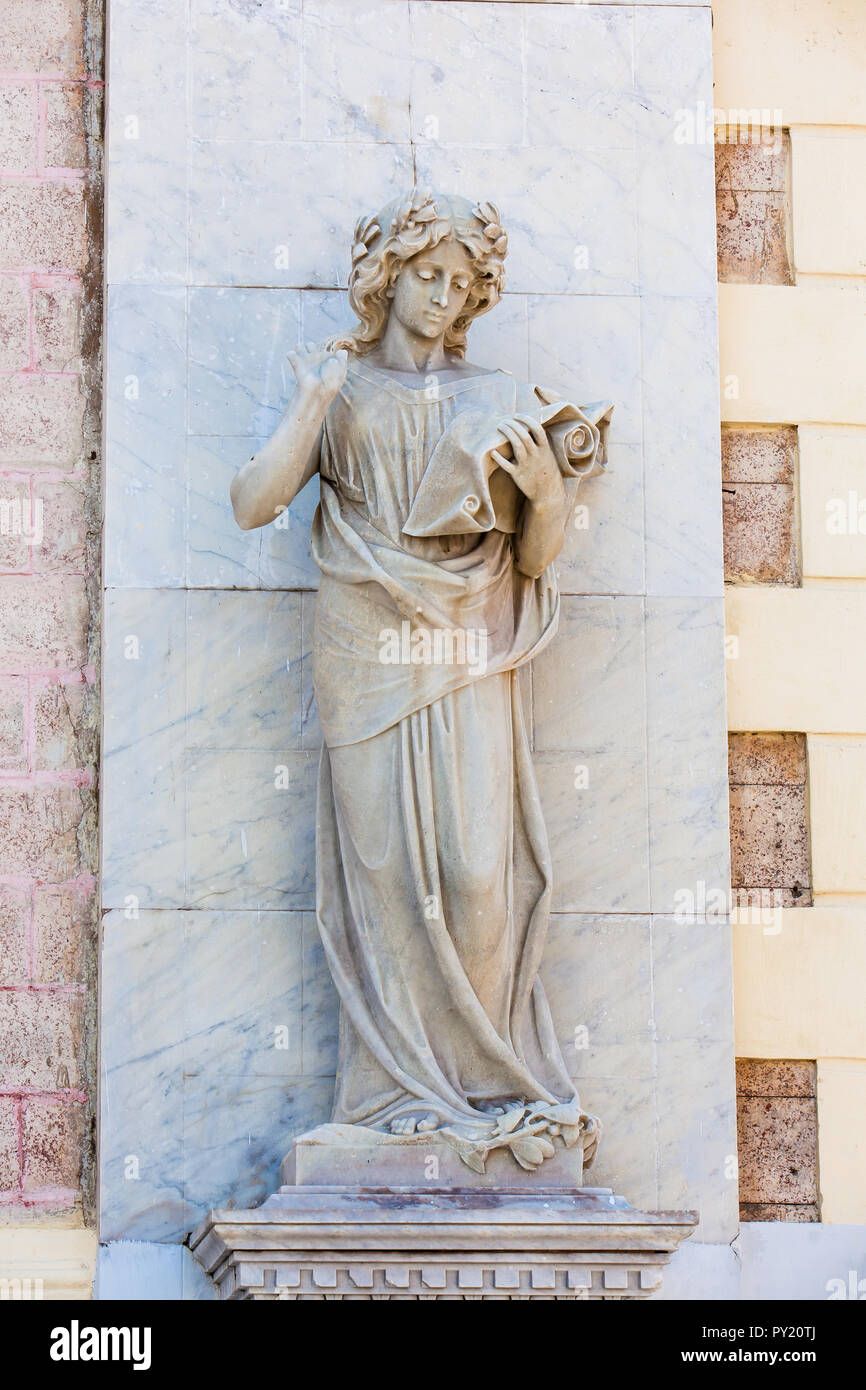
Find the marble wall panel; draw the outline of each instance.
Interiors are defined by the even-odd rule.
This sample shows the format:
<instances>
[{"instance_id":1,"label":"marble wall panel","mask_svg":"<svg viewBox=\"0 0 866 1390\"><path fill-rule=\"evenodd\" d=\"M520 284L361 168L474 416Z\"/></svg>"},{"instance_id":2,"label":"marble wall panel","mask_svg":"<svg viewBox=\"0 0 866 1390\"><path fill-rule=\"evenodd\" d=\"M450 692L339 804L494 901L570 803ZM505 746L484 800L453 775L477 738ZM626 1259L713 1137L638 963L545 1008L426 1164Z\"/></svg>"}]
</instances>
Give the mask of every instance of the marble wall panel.
<instances>
[{"instance_id":1,"label":"marble wall panel","mask_svg":"<svg viewBox=\"0 0 866 1390\"><path fill-rule=\"evenodd\" d=\"M103 926L103 985L114 1003L103 1029L101 1226L103 1238L179 1241L215 1201L256 1203L276 1187L279 1163L294 1132L328 1118L333 1087L333 1004L321 962L306 944L310 926L302 912L233 912L142 912L132 921L122 912L109 912Z\"/></svg>"},{"instance_id":2,"label":"marble wall panel","mask_svg":"<svg viewBox=\"0 0 866 1390\"><path fill-rule=\"evenodd\" d=\"M313 920L313 804L320 733L309 671L316 572L309 549L315 480L276 524L249 534L235 528L226 496L232 475L272 429L291 387L286 348L347 329L348 236L355 218L422 180L498 202L512 239L504 301L472 328L470 358L577 396L615 401L608 474L585 485L559 566L564 600L560 635L522 680L555 865L555 912L544 970L557 1026L585 1104L605 1118L606 1138L592 1178L647 1206L700 1206L707 1240L730 1240L735 1213L732 1047L726 923L680 925L681 892L727 884L726 742L724 738L712 144L678 139L684 116L711 105L709 6L672 3L574 5L496 0L191 0L114 0L110 9L104 833L103 1237L179 1242L211 1205L256 1203L271 1190L292 1135L328 1117L336 1061L337 1003ZM139 1179L124 1176L128 1155L141 1156Z\"/></svg>"},{"instance_id":3,"label":"marble wall panel","mask_svg":"<svg viewBox=\"0 0 866 1390\"><path fill-rule=\"evenodd\" d=\"M101 819L103 876L102 897L103 907L161 907L183 905L186 857L186 829L183 766L185 717L185 594L180 590L115 590L106 593L102 669L104 717Z\"/></svg>"},{"instance_id":4,"label":"marble wall panel","mask_svg":"<svg viewBox=\"0 0 866 1390\"><path fill-rule=\"evenodd\" d=\"M347 233L361 210L367 211L373 189L377 207L412 186L413 170L410 147L375 143L316 141L284 142L197 141L190 144L190 194L189 259L192 284L298 287L335 287L346 284L348 261ZM303 188L303 197L293 196L286 190Z\"/></svg>"},{"instance_id":5,"label":"marble wall panel","mask_svg":"<svg viewBox=\"0 0 866 1390\"><path fill-rule=\"evenodd\" d=\"M301 42L302 0L281 0L276 4L225 4L223 0L190 0L189 49L190 129L195 138L247 140L299 139L301 135L304 91Z\"/></svg>"},{"instance_id":6,"label":"marble wall panel","mask_svg":"<svg viewBox=\"0 0 866 1390\"><path fill-rule=\"evenodd\" d=\"M724 618L721 599L648 598L646 627L648 768L652 903L654 912L673 912L684 900L679 894L693 895L696 912L706 911L708 893L728 892L730 877L728 808L722 785L726 782L726 766L718 755L726 724L723 673Z\"/></svg>"},{"instance_id":7,"label":"marble wall panel","mask_svg":"<svg viewBox=\"0 0 866 1390\"><path fill-rule=\"evenodd\" d=\"M110 55L110 98L107 104L106 154L110 177L105 206L106 275L109 283L185 284L187 271L187 12L174 0L139 0L114 5L109 19Z\"/></svg>"},{"instance_id":8,"label":"marble wall panel","mask_svg":"<svg viewBox=\"0 0 866 1390\"><path fill-rule=\"evenodd\" d=\"M184 583L184 519L186 506L184 468L186 421L186 295L184 289L132 284L110 285L107 300L107 376L105 397L106 511L104 556L105 582L108 587L178 587Z\"/></svg>"}]
</instances>

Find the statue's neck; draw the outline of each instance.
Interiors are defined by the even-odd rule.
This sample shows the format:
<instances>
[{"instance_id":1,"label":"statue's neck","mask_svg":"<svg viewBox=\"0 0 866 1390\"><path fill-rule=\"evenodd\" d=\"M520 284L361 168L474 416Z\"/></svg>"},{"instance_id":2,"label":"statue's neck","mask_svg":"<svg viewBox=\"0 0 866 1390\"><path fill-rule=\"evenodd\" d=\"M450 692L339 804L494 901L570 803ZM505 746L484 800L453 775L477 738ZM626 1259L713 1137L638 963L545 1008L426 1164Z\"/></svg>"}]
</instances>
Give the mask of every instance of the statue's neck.
<instances>
[{"instance_id":1,"label":"statue's neck","mask_svg":"<svg viewBox=\"0 0 866 1390\"><path fill-rule=\"evenodd\" d=\"M444 336L433 340L412 333L392 315L389 320L381 341L373 355L377 365L393 371L424 374L448 369L449 363L444 347Z\"/></svg>"}]
</instances>

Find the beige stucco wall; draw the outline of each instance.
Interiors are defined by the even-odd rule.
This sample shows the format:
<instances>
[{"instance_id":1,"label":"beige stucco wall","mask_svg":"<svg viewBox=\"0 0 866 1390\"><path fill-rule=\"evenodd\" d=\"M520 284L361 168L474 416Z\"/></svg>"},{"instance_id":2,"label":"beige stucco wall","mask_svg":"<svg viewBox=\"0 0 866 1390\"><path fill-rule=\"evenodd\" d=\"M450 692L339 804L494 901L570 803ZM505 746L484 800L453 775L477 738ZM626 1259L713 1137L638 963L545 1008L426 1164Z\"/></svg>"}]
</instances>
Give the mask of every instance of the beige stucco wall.
<instances>
[{"instance_id":1,"label":"beige stucco wall","mask_svg":"<svg viewBox=\"0 0 866 1390\"><path fill-rule=\"evenodd\" d=\"M735 932L735 1011L738 1056L818 1060L819 1179L823 1222L854 1223L866 1220L863 1173L866 1144L866 1028L862 998L866 950L866 653L862 637L866 620L866 398L862 378L866 349L866 86L861 75L866 41L866 7L846 0L718 0L714 5L715 104L719 108L770 108L791 132L791 211L795 283L792 287L720 285L720 350L723 420L798 424L800 437L799 494L803 579L802 589L731 588L726 602L729 643L728 680L729 727L733 730L794 730L807 733L814 907L782 913L779 931L743 924Z\"/></svg>"}]
</instances>

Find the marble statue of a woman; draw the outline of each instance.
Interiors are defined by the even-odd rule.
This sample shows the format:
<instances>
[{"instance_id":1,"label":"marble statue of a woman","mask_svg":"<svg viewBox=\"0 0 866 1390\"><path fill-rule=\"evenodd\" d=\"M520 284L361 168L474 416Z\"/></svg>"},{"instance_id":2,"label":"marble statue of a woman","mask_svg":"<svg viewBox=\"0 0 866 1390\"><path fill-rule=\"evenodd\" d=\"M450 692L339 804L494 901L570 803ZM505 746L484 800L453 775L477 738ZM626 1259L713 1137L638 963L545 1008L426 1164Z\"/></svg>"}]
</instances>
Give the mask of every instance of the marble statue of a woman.
<instances>
[{"instance_id":1,"label":"marble statue of a woman","mask_svg":"<svg viewBox=\"0 0 866 1390\"><path fill-rule=\"evenodd\" d=\"M465 361L467 331L474 318L495 306L502 290L506 238L493 205L418 189L356 225L349 296L359 321L355 329L326 345L288 353L297 387L273 436L233 480L235 518L244 529L268 524L319 471L322 497L313 526L313 552L322 572L314 639L314 684L324 736L317 812L317 918L341 1006L339 1058L331 1131L338 1140L359 1125L383 1140L442 1137L478 1172L492 1149L507 1148L523 1168L534 1169L554 1153L554 1138L592 1158L600 1124L579 1108L538 975L546 934L551 890L550 858L518 687L518 669L545 646L557 626L558 596L554 569L578 478L601 467L606 408L578 408L544 390Z\"/></svg>"}]
</instances>

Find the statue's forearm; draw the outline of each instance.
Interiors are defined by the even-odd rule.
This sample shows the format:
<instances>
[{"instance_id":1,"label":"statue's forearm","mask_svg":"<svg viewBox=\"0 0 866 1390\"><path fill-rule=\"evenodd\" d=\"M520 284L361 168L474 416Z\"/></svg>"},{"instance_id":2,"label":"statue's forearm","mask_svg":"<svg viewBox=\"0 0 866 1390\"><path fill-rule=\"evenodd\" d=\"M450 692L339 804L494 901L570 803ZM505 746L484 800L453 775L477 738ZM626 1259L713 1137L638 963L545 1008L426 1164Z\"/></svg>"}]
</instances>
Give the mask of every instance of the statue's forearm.
<instances>
[{"instance_id":1,"label":"statue's forearm","mask_svg":"<svg viewBox=\"0 0 866 1390\"><path fill-rule=\"evenodd\" d=\"M267 525L293 500L317 470L323 421L331 398L327 393L300 387L288 403L285 413L273 435L237 474L231 486L231 498L236 522L245 530Z\"/></svg>"},{"instance_id":2,"label":"statue's forearm","mask_svg":"<svg viewBox=\"0 0 866 1390\"><path fill-rule=\"evenodd\" d=\"M524 507L523 529L516 543L516 567L523 573L533 578L539 577L560 552L564 542L567 501L564 488L560 482L559 489L534 500L527 500Z\"/></svg>"}]
</instances>

